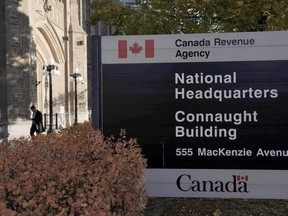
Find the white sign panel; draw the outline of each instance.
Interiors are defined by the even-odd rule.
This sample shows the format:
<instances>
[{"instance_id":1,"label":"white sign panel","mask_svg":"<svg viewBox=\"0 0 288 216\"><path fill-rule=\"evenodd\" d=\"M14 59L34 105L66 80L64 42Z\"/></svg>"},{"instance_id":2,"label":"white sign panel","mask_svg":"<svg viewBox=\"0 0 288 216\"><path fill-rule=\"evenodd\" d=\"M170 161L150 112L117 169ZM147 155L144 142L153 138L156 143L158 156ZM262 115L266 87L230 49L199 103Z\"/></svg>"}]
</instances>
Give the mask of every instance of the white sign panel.
<instances>
[{"instance_id":1,"label":"white sign panel","mask_svg":"<svg viewBox=\"0 0 288 216\"><path fill-rule=\"evenodd\" d=\"M241 61L287 60L288 44L288 32L262 32L240 33L202 34L180 35L127 36L111 37L102 37L102 64L143 63L158 63L181 62L198 62Z\"/></svg>"},{"instance_id":2,"label":"white sign panel","mask_svg":"<svg viewBox=\"0 0 288 216\"><path fill-rule=\"evenodd\" d=\"M278 170L216 170L205 169L200 170L190 169L148 169L146 172L146 176L148 180L146 187L147 192L150 196L161 197L204 197L227 198L258 198L281 199L288 199L288 192L287 181L288 171Z\"/></svg>"}]
</instances>

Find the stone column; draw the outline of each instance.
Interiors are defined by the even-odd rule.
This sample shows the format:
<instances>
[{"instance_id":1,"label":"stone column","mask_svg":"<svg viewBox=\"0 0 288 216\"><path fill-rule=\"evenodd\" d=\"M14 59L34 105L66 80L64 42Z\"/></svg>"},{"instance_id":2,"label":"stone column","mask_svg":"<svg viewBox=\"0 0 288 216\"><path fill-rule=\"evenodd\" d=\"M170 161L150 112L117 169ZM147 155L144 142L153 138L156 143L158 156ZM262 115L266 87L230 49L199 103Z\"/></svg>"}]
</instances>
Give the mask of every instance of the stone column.
<instances>
[{"instance_id":1,"label":"stone column","mask_svg":"<svg viewBox=\"0 0 288 216\"><path fill-rule=\"evenodd\" d=\"M88 120L88 114L87 81L87 35L81 26L79 18L79 10L80 6L76 0L71 0L71 12L74 16L70 18L69 35L69 63L70 73L72 73L74 69L78 68L81 75L86 83L77 85L78 95L78 101L79 121ZM70 113L74 115L74 100L75 100L73 92L74 92L73 85L70 85L70 106L71 108Z\"/></svg>"},{"instance_id":2,"label":"stone column","mask_svg":"<svg viewBox=\"0 0 288 216\"><path fill-rule=\"evenodd\" d=\"M6 31L5 20L6 22L5 13L5 1L0 1L0 26L1 32L0 37L0 41L2 41L0 44L0 90L1 94L0 101L0 140L2 139L7 142L9 136L8 131L8 123L7 102L7 77L6 56Z\"/></svg>"}]
</instances>

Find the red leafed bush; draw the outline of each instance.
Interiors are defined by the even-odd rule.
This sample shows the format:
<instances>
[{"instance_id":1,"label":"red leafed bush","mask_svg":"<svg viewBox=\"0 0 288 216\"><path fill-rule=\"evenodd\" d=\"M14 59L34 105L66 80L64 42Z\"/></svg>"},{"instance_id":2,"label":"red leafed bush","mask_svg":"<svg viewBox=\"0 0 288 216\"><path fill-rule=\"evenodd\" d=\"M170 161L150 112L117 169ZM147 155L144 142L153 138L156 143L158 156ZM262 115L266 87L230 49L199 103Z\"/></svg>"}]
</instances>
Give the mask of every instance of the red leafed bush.
<instances>
[{"instance_id":1,"label":"red leafed bush","mask_svg":"<svg viewBox=\"0 0 288 216\"><path fill-rule=\"evenodd\" d=\"M52 216L69 215L114 216L119 215L132 216L141 215L147 201L147 196L143 188L144 178L144 171L146 167L146 162L135 139L125 140L122 133L119 139L105 138L101 132L93 129L90 123L87 122L63 129L58 132L47 135L40 135L31 140L21 138L7 144L0 145L0 215L19 215Z\"/></svg>"}]
</instances>

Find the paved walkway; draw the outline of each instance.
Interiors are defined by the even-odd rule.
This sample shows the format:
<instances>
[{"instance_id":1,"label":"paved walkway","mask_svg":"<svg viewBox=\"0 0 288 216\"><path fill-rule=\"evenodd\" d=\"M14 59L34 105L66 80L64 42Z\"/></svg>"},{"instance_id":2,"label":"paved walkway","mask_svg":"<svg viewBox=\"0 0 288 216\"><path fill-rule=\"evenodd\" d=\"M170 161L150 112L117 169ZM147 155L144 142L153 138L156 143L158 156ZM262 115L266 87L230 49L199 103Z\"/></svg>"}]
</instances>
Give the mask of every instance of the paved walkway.
<instances>
[{"instance_id":1,"label":"paved walkway","mask_svg":"<svg viewBox=\"0 0 288 216\"><path fill-rule=\"evenodd\" d=\"M31 121L16 120L14 124L8 125L8 131L9 137L8 135L8 140L12 140L21 137L29 137L29 134L31 125ZM1 138L0 139L0 141L3 141Z\"/></svg>"},{"instance_id":2,"label":"paved walkway","mask_svg":"<svg viewBox=\"0 0 288 216\"><path fill-rule=\"evenodd\" d=\"M12 140L16 138L23 137L29 137L29 135L31 124L31 120L24 120L20 118L18 118L10 125L8 125L8 131L9 135L8 140ZM88 121L88 117L87 112L79 112L78 115L78 120L79 124L81 122ZM58 128L65 125L65 117L62 116L64 115L58 115ZM75 119L71 118L72 120L71 124L73 124L74 120ZM0 135L0 142L2 141Z\"/></svg>"}]
</instances>

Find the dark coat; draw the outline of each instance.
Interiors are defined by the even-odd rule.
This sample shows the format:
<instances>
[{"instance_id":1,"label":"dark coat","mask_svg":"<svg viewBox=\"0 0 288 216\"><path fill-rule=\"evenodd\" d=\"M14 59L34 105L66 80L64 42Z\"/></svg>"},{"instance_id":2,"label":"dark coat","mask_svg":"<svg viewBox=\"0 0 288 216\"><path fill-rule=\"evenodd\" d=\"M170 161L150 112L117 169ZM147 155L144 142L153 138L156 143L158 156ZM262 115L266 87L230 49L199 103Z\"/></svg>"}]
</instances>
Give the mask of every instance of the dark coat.
<instances>
[{"instance_id":1,"label":"dark coat","mask_svg":"<svg viewBox=\"0 0 288 216\"><path fill-rule=\"evenodd\" d=\"M36 128L36 131L41 133L42 132L44 131L43 121L43 117L42 113L38 110L36 110L35 113L34 112L31 120L32 120L32 124L35 124Z\"/></svg>"}]
</instances>

